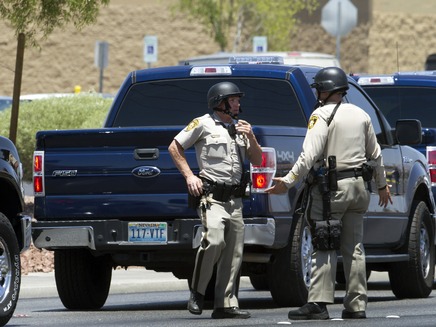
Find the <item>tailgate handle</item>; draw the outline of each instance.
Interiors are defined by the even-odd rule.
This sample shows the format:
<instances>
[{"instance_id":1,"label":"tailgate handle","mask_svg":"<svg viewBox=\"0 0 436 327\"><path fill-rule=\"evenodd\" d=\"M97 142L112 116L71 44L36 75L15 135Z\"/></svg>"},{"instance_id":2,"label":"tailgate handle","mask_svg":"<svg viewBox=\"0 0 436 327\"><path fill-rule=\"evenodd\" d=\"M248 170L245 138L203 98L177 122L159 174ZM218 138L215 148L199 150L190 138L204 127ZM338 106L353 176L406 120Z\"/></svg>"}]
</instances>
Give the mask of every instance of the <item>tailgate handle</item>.
<instances>
[{"instance_id":1,"label":"tailgate handle","mask_svg":"<svg viewBox=\"0 0 436 327\"><path fill-rule=\"evenodd\" d=\"M134 152L134 158L138 160L148 160L157 159L159 156L159 149L155 148L142 148L138 149L135 149Z\"/></svg>"}]
</instances>

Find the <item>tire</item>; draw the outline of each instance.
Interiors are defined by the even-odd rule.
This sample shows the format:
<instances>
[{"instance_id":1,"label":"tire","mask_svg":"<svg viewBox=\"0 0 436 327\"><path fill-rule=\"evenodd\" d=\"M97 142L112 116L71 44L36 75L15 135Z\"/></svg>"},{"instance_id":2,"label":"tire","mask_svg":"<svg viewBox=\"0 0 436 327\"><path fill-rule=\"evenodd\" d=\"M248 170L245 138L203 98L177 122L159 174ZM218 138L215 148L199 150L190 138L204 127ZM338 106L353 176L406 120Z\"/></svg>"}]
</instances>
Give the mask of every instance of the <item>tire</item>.
<instances>
[{"instance_id":1,"label":"tire","mask_svg":"<svg viewBox=\"0 0 436 327\"><path fill-rule=\"evenodd\" d=\"M74 310L96 310L101 308L104 304L108 296L109 292L112 274L112 264L110 258L106 256L94 257L88 250L80 249L75 249L71 250L56 250L54 256L55 278L58 294L63 304L67 309Z\"/></svg>"},{"instance_id":2,"label":"tire","mask_svg":"<svg viewBox=\"0 0 436 327\"><path fill-rule=\"evenodd\" d=\"M292 233L287 246L277 251L271 264L269 264L267 269L269 286L272 297L276 304L280 306L292 307L301 306L307 302L308 290L310 283L311 266L312 262L311 256L313 248L312 243L312 238L310 228L305 221L304 216L298 216L298 220Z\"/></svg>"},{"instance_id":3,"label":"tire","mask_svg":"<svg viewBox=\"0 0 436 327\"><path fill-rule=\"evenodd\" d=\"M267 274L259 274L255 275L249 275L250 281L254 289L257 290L261 291L266 290L266 291L270 290L268 282L268 278Z\"/></svg>"},{"instance_id":4,"label":"tire","mask_svg":"<svg viewBox=\"0 0 436 327\"><path fill-rule=\"evenodd\" d=\"M3 326L7 324L11 318L15 310L19 296L21 281L21 270L20 251L16 235L8 218L2 213L0 213L0 261L1 265L0 276L0 326Z\"/></svg>"},{"instance_id":5,"label":"tire","mask_svg":"<svg viewBox=\"0 0 436 327\"><path fill-rule=\"evenodd\" d=\"M414 205L414 210L412 210L412 217L409 233L407 250L409 255L409 261L394 264L389 271L389 275L391 287L394 294L398 299L407 298L423 298L428 297L432 290L435 267L435 260L434 233L430 213L425 203L421 201Z\"/></svg>"}]
</instances>

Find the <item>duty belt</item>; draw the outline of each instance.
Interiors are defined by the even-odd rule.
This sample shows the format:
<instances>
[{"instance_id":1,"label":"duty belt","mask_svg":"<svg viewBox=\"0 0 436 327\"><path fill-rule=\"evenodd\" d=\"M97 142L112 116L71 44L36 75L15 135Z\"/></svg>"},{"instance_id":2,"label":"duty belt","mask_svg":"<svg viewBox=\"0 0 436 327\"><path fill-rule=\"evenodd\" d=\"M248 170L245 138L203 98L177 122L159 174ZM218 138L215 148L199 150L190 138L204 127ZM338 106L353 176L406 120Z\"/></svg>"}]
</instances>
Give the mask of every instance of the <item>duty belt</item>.
<instances>
[{"instance_id":1,"label":"duty belt","mask_svg":"<svg viewBox=\"0 0 436 327\"><path fill-rule=\"evenodd\" d=\"M203 178L202 177L205 193L212 194L212 198L218 201L225 202L229 201L231 196L238 198L243 196L245 192L245 188L243 191L239 184L232 185L230 184L213 182L213 181Z\"/></svg>"},{"instance_id":2,"label":"duty belt","mask_svg":"<svg viewBox=\"0 0 436 327\"><path fill-rule=\"evenodd\" d=\"M362 169L360 168L351 168L353 169L349 169L337 172L337 180L343 180L341 179L356 177L354 178L361 177L362 175Z\"/></svg>"}]
</instances>

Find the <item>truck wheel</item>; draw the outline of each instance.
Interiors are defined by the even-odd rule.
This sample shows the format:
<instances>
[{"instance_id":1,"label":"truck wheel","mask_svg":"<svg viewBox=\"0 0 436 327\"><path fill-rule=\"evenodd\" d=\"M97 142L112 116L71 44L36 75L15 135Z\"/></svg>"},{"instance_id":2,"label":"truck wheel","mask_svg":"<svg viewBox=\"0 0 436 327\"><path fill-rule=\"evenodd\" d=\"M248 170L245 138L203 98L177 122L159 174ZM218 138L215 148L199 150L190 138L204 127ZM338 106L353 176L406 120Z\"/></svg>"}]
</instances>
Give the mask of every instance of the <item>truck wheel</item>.
<instances>
[{"instance_id":1,"label":"truck wheel","mask_svg":"<svg viewBox=\"0 0 436 327\"><path fill-rule=\"evenodd\" d=\"M6 325L14 313L19 296L19 293L21 281L21 272L20 251L15 233L7 217L2 213L0 213L0 326Z\"/></svg>"},{"instance_id":2,"label":"truck wheel","mask_svg":"<svg viewBox=\"0 0 436 327\"><path fill-rule=\"evenodd\" d=\"M107 298L109 292L112 274L112 262L107 256L95 257L87 250L81 249L73 249L71 250L56 250L54 256L55 278L58 294L63 304L67 309L74 310L93 310L100 309L104 304Z\"/></svg>"},{"instance_id":3,"label":"truck wheel","mask_svg":"<svg viewBox=\"0 0 436 327\"><path fill-rule=\"evenodd\" d=\"M311 256L313 248L312 243L312 238L310 229L303 216L298 216L298 220L289 241L287 246L277 251L274 256L272 263L268 265L268 281L271 294L273 299L277 305L292 307L300 306L306 303L308 294L308 289L310 284L311 264Z\"/></svg>"},{"instance_id":4,"label":"truck wheel","mask_svg":"<svg viewBox=\"0 0 436 327\"><path fill-rule=\"evenodd\" d=\"M258 274L254 275L250 275L250 281L254 289L259 290L269 290L268 278L267 274Z\"/></svg>"},{"instance_id":5,"label":"truck wheel","mask_svg":"<svg viewBox=\"0 0 436 327\"><path fill-rule=\"evenodd\" d=\"M389 271L389 275L391 287L394 294L397 298L424 298L431 294L435 269L435 258L434 235L430 213L425 203L421 201L416 205L412 211L412 219L409 233L407 250L409 255L409 261L394 264Z\"/></svg>"}]
</instances>

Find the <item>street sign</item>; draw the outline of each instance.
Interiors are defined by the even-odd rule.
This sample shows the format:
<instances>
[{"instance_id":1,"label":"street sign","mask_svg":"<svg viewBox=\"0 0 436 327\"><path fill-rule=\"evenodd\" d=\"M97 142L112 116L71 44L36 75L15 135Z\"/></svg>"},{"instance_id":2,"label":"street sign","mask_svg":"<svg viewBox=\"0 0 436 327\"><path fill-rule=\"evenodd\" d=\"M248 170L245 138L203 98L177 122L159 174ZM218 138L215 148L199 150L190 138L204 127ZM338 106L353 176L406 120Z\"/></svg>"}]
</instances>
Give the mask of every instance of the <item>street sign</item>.
<instances>
[{"instance_id":1,"label":"street sign","mask_svg":"<svg viewBox=\"0 0 436 327\"><path fill-rule=\"evenodd\" d=\"M348 0L329 0L327 4L323 7L321 15L321 25L327 32L333 36L344 36L350 32L357 24L357 8Z\"/></svg>"},{"instance_id":2,"label":"street sign","mask_svg":"<svg viewBox=\"0 0 436 327\"><path fill-rule=\"evenodd\" d=\"M102 93L103 91L103 80L104 70L108 65L108 50L109 46L108 42L104 41L96 41L95 48L95 55L94 60L96 67L98 67L100 71L99 82L99 92Z\"/></svg>"},{"instance_id":3,"label":"street sign","mask_svg":"<svg viewBox=\"0 0 436 327\"><path fill-rule=\"evenodd\" d=\"M148 35L144 37L144 47L143 56L144 62L149 63L155 62L157 61L158 49L158 43L157 36L154 36Z\"/></svg>"},{"instance_id":4,"label":"street sign","mask_svg":"<svg viewBox=\"0 0 436 327\"><path fill-rule=\"evenodd\" d=\"M97 68L103 69L107 67L108 65L108 50L109 46L108 42L102 41L96 41L95 48L95 54L94 61Z\"/></svg>"},{"instance_id":5,"label":"street sign","mask_svg":"<svg viewBox=\"0 0 436 327\"><path fill-rule=\"evenodd\" d=\"M253 39L253 52L267 52L267 37L265 36L254 36Z\"/></svg>"}]
</instances>

